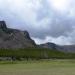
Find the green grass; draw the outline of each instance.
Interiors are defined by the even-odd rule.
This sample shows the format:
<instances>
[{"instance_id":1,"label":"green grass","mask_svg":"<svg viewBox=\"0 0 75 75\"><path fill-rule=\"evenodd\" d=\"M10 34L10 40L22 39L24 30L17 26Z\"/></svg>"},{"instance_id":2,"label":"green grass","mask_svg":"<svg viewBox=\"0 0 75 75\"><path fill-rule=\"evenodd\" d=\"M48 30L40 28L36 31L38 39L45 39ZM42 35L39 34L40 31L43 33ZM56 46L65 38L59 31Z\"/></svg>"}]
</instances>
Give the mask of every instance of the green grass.
<instances>
[{"instance_id":1,"label":"green grass","mask_svg":"<svg viewBox=\"0 0 75 75\"><path fill-rule=\"evenodd\" d=\"M69 59L66 59L62 60L46 60L32 61L14 61L16 62L12 61L14 62L6 61L1 61L0 64L0 75L75 75L75 60L70 59L68 60Z\"/></svg>"}]
</instances>

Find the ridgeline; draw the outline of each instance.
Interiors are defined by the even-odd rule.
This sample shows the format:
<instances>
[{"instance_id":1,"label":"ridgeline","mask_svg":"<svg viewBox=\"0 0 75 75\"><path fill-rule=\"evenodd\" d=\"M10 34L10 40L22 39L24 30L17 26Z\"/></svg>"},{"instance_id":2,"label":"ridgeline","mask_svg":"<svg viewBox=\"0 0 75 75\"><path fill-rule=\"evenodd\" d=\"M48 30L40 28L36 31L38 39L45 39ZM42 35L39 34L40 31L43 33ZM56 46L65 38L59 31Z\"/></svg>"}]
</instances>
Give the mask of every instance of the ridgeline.
<instances>
[{"instance_id":1,"label":"ridgeline","mask_svg":"<svg viewBox=\"0 0 75 75\"><path fill-rule=\"evenodd\" d=\"M26 31L22 31L15 29L7 28L5 21L0 21L0 60L26 60L33 59L31 60L36 59L36 60L43 59L75 59L75 53L71 52L67 51L69 50L65 51L67 50L64 51L64 47L62 45L62 47L52 43L48 43L39 45L36 45L36 44L30 37L29 33ZM73 51L75 51L74 49Z\"/></svg>"}]
</instances>

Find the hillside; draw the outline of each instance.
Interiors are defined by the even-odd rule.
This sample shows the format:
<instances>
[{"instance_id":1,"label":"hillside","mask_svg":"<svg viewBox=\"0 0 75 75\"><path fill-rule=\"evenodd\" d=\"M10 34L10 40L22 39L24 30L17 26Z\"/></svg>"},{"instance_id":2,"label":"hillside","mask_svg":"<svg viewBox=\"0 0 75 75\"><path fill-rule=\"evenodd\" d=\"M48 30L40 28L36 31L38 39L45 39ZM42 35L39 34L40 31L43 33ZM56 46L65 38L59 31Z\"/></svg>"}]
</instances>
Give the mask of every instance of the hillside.
<instances>
[{"instance_id":1,"label":"hillside","mask_svg":"<svg viewBox=\"0 0 75 75\"><path fill-rule=\"evenodd\" d=\"M23 31L15 29L7 28L7 26L5 22L6 21L0 21L0 60L9 60L20 59L24 58L22 59L28 59L26 60L31 59L67 59L68 57L68 59L72 58L70 59L74 58L75 60L75 45L67 45L63 46L57 45L53 43L48 42L48 43L43 44L39 45L36 45L36 44L30 37L29 33L27 31ZM72 53L67 53L67 52L71 52Z\"/></svg>"},{"instance_id":2,"label":"hillside","mask_svg":"<svg viewBox=\"0 0 75 75\"><path fill-rule=\"evenodd\" d=\"M7 28L5 21L0 21L0 48L8 49L9 47L10 49L14 48L12 49L17 48L23 48L32 47L36 46L35 42L31 39L29 33L26 31L19 31L21 30Z\"/></svg>"},{"instance_id":3,"label":"hillside","mask_svg":"<svg viewBox=\"0 0 75 75\"><path fill-rule=\"evenodd\" d=\"M47 42L49 43L40 44L40 47L44 48L55 49L62 52L66 52L75 53L75 45L61 45L63 46L59 45L53 43Z\"/></svg>"},{"instance_id":4,"label":"hillside","mask_svg":"<svg viewBox=\"0 0 75 75\"><path fill-rule=\"evenodd\" d=\"M34 47L33 48L37 47L38 48L46 48L60 51L65 52L69 52L73 53L74 52L75 54L75 45L62 45L64 46L57 45L53 43L48 42L48 43L37 45L36 44L30 37L29 33L27 31L23 31L15 29L7 28L7 26L5 22L6 21L0 21L0 49L19 49L30 48Z\"/></svg>"}]
</instances>

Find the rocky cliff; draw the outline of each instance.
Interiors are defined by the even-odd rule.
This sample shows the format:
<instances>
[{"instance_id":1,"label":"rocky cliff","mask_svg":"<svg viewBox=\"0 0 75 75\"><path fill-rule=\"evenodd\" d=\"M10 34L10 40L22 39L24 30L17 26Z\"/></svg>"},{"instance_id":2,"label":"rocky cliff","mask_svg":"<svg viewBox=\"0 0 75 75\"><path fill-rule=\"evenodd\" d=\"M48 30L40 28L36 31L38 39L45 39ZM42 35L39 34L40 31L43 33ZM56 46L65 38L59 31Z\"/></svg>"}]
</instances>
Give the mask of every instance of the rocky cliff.
<instances>
[{"instance_id":1,"label":"rocky cliff","mask_svg":"<svg viewBox=\"0 0 75 75\"><path fill-rule=\"evenodd\" d=\"M21 48L34 47L36 46L35 42L31 39L29 33L26 31L19 31L21 30L7 28L5 21L0 21L0 48L6 48L4 49L12 48L10 49L15 48Z\"/></svg>"}]
</instances>

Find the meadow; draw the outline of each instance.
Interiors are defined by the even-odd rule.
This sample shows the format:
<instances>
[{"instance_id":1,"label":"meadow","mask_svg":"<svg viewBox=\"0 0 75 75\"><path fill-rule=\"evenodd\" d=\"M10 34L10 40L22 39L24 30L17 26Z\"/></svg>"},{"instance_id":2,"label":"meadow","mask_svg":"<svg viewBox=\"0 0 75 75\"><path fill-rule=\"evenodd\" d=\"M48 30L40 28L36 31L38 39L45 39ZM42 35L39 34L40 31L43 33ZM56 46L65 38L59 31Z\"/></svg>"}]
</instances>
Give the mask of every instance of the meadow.
<instances>
[{"instance_id":1,"label":"meadow","mask_svg":"<svg viewBox=\"0 0 75 75\"><path fill-rule=\"evenodd\" d=\"M0 49L0 75L75 75L75 53L66 53L55 50L48 49L36 48L29 48L25 49L20 49L16 50L16 49L14 50L10 49L12 50L8 49Z\"/></svg>"},{"instance_id":2,"label":"meadow","mask_svg":"<svg viewBox=\"0 0 75 75\"><path fill-rule=\"evenodd\" d=\"M31 61L1 61L0 64L0 75L75 75L75 60L69 59L62 59L64 60L61 59L59 60L43 60L35 61L37 60Z\"/></svg>"}]
</instances>

